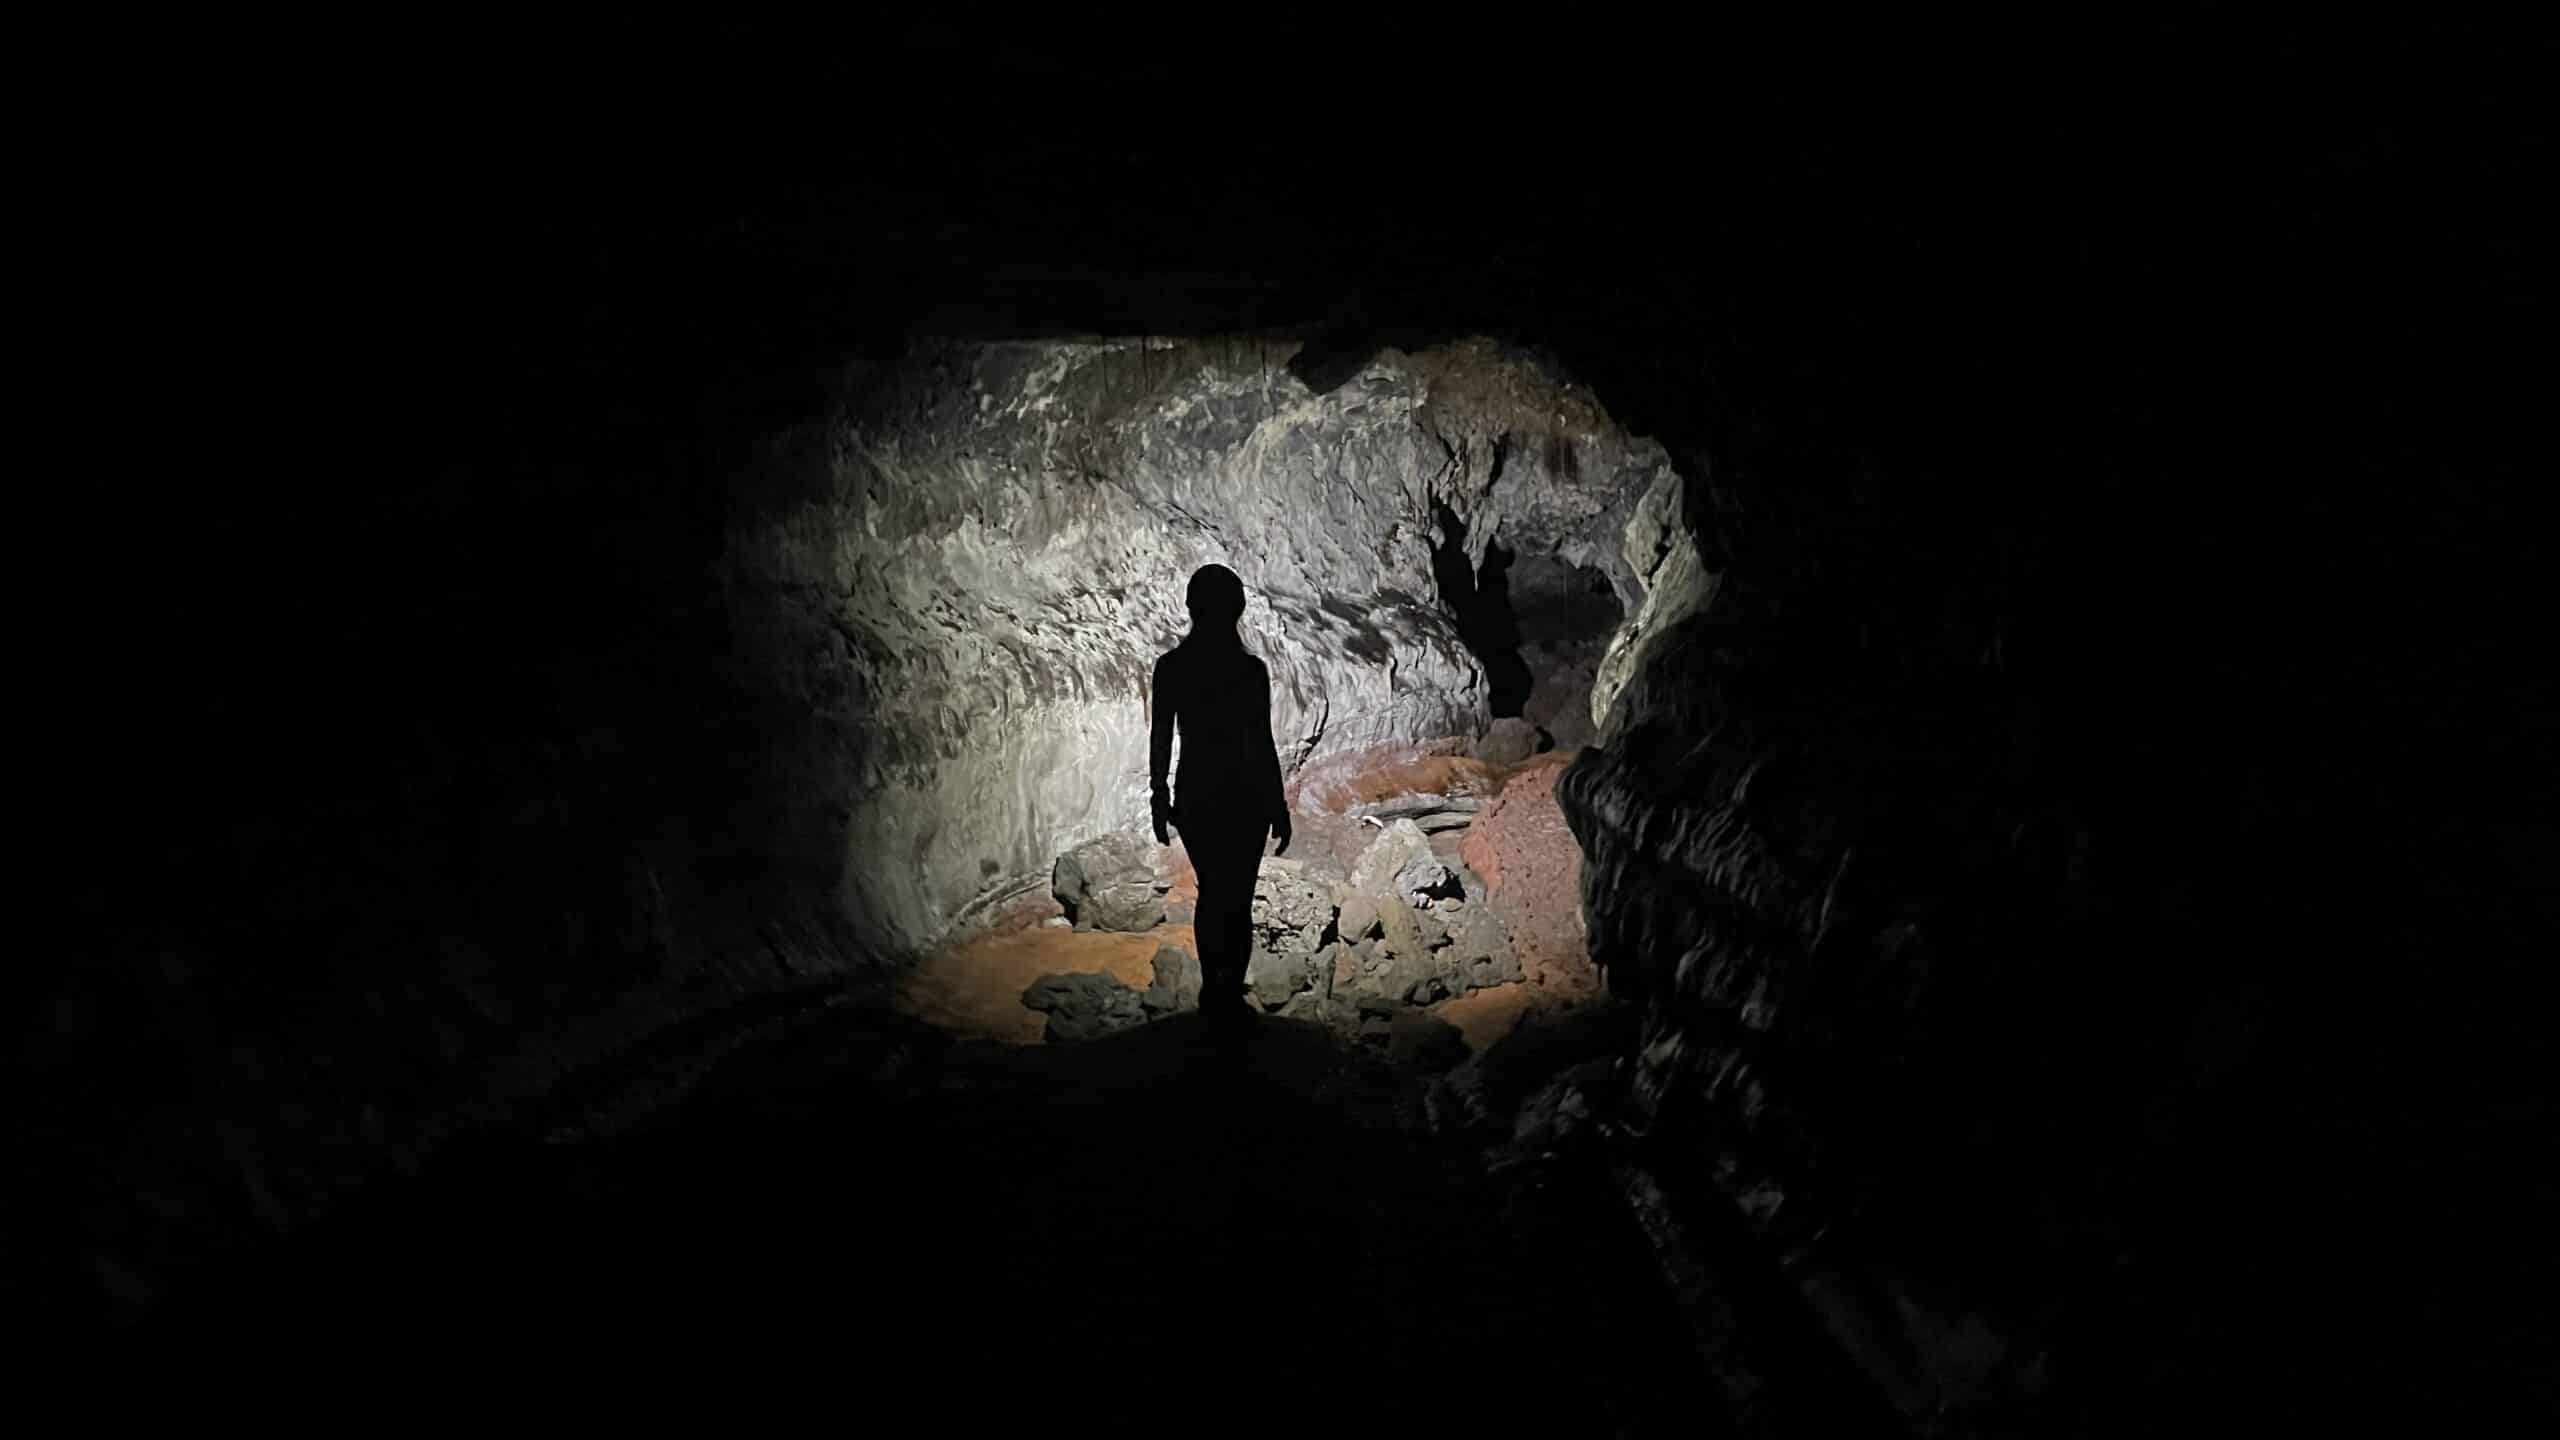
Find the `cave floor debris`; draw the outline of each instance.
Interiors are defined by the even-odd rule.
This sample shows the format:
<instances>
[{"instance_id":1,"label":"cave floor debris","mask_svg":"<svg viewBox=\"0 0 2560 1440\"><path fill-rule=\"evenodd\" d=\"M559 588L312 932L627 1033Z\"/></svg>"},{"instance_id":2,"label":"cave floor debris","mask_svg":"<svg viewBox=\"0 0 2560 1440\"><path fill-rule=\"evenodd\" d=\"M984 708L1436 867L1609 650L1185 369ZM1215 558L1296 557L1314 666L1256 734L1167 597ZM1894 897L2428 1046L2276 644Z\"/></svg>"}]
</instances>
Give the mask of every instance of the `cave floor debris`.
<instances>
[{"instance_id":1,"label":"cave floor debris","mask_svg":"<svg viewBox=\"0 0 2560 1440\"><path fill-rule=\"evenodd\" d=\"M1013 1045L1042 1044L1047 1016L1022 1004L1024 988L1045 975L1102 971L1135 990L1150 984L1152 958L1159 944L1171 944L1196 953L1196 941L1189 925L1166 924L1142 933L1078 931L1040 926L986 933L938 952L902 979L897 998L902 1011L960 1038L992 1040ZM1523 981L1468 992L1426 1008L1459 1028L1472 1052L1481 1053L1508 1034L1528 1011L1589 998L1580 992L1568 998L1549 995Z\"/></svg>"},{"instance_id":2,"label":"cave floor debris","mask_svg":"<svg viewBox=\"0 0 2560 1440\"><path fill-rule=\"evenodd\" d=\"M1561 750L1502 765L1437 752L1369 761L1329 791L1337 809L1299 813L1293 863L1308 857L1325 874L1348 874L1380 831L1373 815L1415 812L1452 821L1428 834L1429 853L1454 869L1473 867L1486 893L1471 897L1494 910L1524 980L1466 990L1423 1008L1459 1028L1471 1053L1481 1054L1533 1011L1564 1008L1595 1000L1602 989L1584 942L1579 905L1580 855L1553 800L1553 786L1575 752ZM1025 989L1045 976L1104 973L1133 990L1149 985L1154 955L1161 944L1198 953L1189 919L1198 884L1177 837L1161 873L1171 916L1148 931L1129 933L1070 927L1059 900L1044 889L1028 889L992 909L978 926L932 951L899 979L899 1009L955 1036L1032 1046L1043 1042L1047 1018L1023 1003Z\"/></svg>"},{"instance_id":3,"label":"cave floor debris","mask_svg":"<svg viewBox=\"0 0 2560 1440\"><path fill-rule=\"evenodd\" d=\"M1159 945L1170 944L1197 954L1191 925L1166 924L1138 933L1054 929L1040 925L985 933L941 950L902 977L897 998L903 1011L958 1037L990 1039L1010 1044L1037 1045L1043 1042L1046 1015L1021 1004L1023 990L1044 975L1102 971L1134 989L1145 990L1152 977L1152 958Z\"/></svg>"}]
</instances>

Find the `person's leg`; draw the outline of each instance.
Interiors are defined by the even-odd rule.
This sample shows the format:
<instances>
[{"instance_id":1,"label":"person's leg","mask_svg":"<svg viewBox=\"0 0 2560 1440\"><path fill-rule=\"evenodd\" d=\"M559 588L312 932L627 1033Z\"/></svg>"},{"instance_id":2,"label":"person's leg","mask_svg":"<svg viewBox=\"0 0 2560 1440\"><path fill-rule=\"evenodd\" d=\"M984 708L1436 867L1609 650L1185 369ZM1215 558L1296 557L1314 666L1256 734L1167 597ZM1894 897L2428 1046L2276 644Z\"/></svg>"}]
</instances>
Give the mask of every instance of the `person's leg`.
<instances>
[{"instance_id":1,"label":"person's leg","mask_svg":"<svg viewBox=\"0 0 2560 1440\"><path fill-rule=\"evenodd\" d=\"M1237 904L1241 897L1249 907L1249 891L1240 896L1231 861L1221 856L1202 867L1198 925L1203 983L1201 1003L1203 1013L1222 1014L1231 1011L1241 996L1243 932L1249 925L1249 910Z\"/></svg>"},{"instance_id":2,"label":"person's leg","mask_svg":"<svg viewBox=\"0 0 2560 1440\"><path fill-rule=\"evenodd\" d=\"M1202 1012L1236 1014L1243 1006L1243 985L1250 942L1250 910L1259 860L1259 843L1249 843L1242 836L1213 831L1200 835L1192 856L1201 886L1195 921L1203 977Z\"/></svg>"}]
</instances>

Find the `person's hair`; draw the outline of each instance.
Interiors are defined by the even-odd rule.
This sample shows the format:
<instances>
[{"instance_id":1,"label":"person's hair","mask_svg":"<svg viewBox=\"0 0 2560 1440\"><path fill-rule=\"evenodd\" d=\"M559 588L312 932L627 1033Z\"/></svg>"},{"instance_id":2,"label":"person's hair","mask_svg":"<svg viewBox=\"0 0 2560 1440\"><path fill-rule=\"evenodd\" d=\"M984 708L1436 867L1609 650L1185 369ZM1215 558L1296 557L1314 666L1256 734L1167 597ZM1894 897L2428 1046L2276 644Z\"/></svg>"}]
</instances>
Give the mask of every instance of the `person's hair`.
<instances>
[{"instance_id":1,"label":"person's hair","mask_svg":"<svg viewBox=\"0 0 2560 1440\"><path fill-rule=\"evenodd\" d=\"M1189 579L1185 603L1192 617L1195 633L1203 627L1231 626L1241 618L1247 602L1242 580L1230 569L1218 564L1201 566Z\"/></svg>"}]
</instances>

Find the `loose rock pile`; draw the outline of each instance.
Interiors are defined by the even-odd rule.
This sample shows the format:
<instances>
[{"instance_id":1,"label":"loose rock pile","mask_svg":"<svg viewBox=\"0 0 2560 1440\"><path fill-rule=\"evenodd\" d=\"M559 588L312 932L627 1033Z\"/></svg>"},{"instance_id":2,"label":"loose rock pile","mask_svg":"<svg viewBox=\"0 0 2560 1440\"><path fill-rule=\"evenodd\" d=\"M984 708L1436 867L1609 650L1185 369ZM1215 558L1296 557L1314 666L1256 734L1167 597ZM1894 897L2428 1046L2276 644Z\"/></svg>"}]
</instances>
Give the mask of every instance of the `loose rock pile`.
<instances>
[{"instance_id":1,"label":"loose rock pile","mask_svg":"<svg viewBox=\"0 0 2560 1440\"><path fill-rule=\"evenodd\" d=\"M1048 1015L1044 1038L1051 1043L1069 1043L1096 1038L1178 1012L1197 1008L1202 978L1196 957L1179 947L1165 944L1154 955L1151 984L1143 991L1134 989L1106 971L1046 975L1031 984L1022 994L1021 1004Z\"/></svg>"},{"instance_id":2,"label":"loose rock pile","mask_svg":"<svg viewBox=\"0 0 2560 1440\"><path fill-rule=\"evenodd\" d=\"M1463 862L1444 857L1412 817L1376 825L1379 829L1346 873L1328 859L1266 858L1261 864L1252 905L1253 950L1246 971L1247 998L1264 1012L1320 1023L1422 1060L1465 1055L1453 1029L1418 1009L1470 991L1520 980L1523 974L1504 923L1486 903L1486 885ZM1048 1013L1047 1039L1062 1042L1091 1038L1197 1005L1197 959L1170 945L1157 953L1155 984L1143 993L1101 973L1044 976L1024 993L1023 1004ZM1162 889L1143 841L1114 835L1083 845L1058 861L1056 891L1080 927L1141 929L1164 917Z\"/></svg>"}]
</instances>

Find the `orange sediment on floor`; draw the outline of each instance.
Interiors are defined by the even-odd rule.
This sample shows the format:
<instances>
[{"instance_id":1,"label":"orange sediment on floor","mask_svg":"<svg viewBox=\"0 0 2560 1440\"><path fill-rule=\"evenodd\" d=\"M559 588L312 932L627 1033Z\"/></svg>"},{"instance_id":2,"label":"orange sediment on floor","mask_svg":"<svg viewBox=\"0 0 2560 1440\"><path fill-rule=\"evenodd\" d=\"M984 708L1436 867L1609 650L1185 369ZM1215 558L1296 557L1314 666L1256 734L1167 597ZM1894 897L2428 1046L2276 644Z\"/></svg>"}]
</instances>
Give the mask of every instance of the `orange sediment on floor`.
<instances>
[{"instance_id":1,"label":"orange sediment on floor","mask_svg":"<svg viewBox=\"0 0 2560 1440\"><path fill-rule=\"evenodd\" d=\"M1432 1013L1459 1028L1471 1051L1480 1055L1510 1034L1541 998L1536 988L1522 981L1476 990L1433 1006Z\"/></svg>"},{"instance_id":2,"label":"orange sediment on floor","mask_svg":"<svg viewBox=\"0 0 2560 1440\"><path fill-rule=\"evenodd\" d=\"M1166 943L1196 953L1192 926L1165 924L1145 933L1083 932L1041 926L983 934L933 953L904 978L897 993L900 1010L950 1033L1028 1045L1042 1043L1047 1016L1021 1005L1022 991L1044 975L1102 971L1136 990L1151 984L1155 951Z\"/></svg>"}]
</instances>

